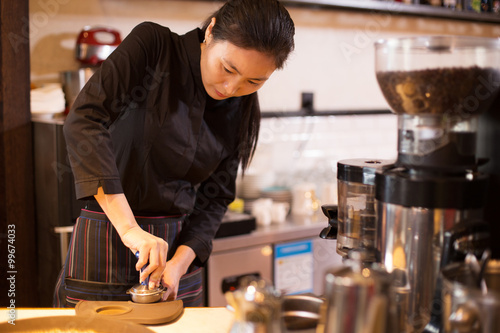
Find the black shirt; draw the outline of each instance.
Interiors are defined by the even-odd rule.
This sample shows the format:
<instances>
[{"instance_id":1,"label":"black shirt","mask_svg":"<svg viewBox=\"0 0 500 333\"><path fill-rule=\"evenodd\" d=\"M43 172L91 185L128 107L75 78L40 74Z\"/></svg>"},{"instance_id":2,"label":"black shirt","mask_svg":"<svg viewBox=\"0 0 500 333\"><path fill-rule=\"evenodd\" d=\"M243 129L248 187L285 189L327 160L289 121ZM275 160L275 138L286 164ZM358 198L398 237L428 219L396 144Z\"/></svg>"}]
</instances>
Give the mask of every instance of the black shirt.
<instances>
[{"instance_id":1,"label":"black shirt","mask_svg":"<svg viewBox=\"0 0 500 333\"><path fill-rule=\"evenodd\" d=\"M212 249L212 241L228 205L235 198L235 182L238 166L238 135L242 111L258 107L257 94L217 101L208 96L202 83L200 69L200 43L204 35L199 28L180 36L157 24L146 22L136 26L90 79L77 98L65 122L64 131L78 199L92 198L100 185L106 194L124 193L135 215L164 215L189 214L183 227L178 245L183 244L193 248L200 262L206 261Z\"/></svg>"}]
</instances>

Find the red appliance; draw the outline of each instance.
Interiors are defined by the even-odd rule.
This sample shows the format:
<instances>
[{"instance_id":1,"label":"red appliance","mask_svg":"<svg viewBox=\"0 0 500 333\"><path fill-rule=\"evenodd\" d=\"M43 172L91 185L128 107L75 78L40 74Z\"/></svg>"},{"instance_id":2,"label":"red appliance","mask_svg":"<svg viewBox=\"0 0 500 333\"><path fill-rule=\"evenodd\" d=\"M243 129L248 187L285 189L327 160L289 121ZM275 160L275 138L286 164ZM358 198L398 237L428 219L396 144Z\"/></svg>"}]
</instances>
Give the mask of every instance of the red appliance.
<instances>
[{"instance_id":1,"label":"red appliance","mask_svg":"<svg viewBox=\"0 0 500 333\"><path fill-rule=\"evenodd\" d=\"M101 64L116 48L122 42L119 32L113 29L104 27L94 27L86 26L79 34L77 38L75 53L76 58L82 65L89 66L96 66Z\"/></svg>"}]
</instances>

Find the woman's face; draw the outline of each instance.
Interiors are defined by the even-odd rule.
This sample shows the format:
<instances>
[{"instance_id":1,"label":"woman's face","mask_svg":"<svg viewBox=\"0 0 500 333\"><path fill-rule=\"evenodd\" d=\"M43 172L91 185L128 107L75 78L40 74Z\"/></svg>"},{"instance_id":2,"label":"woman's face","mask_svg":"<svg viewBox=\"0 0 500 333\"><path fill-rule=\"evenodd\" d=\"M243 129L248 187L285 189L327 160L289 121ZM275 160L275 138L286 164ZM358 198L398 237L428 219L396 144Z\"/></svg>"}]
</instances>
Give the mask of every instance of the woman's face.
<instances>
[{"instance_id":1,"label":"woman's face","mask_svg":"<svg viewBox=\"0 0 500 333\"><path fill-rule=\"evenodd\" d=\"M216 23L214 17L206 32L205 37L205 42L201 44L201 58L200 63L202 79L205 88L210 97L217 100L221 100L232 97L236 97L250 94L258 90L272 74L276 68L273 58L255 50L244 49L236 46L226 41L215 41L211 33L213 25Z\"/></svg>"}]
</instances>

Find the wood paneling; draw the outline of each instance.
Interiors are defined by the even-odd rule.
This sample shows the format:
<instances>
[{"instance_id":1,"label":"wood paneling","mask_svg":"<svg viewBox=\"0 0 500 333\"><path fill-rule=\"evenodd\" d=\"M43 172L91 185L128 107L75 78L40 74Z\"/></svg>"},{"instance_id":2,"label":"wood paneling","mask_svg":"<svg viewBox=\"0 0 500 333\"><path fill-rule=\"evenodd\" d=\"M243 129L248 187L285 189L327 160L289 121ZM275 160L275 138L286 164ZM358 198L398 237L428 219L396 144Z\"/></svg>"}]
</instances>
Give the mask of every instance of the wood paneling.
<instances>
[{"instance_id":1,"label":"wood paneling","mask_svg":"<svg viewBox=\"0 0 500 333\"><path fill-rule=\"evenodd\" d=\"M32 135L30 113L30 72L29 49L29 0L1 0L0 5L0 168L0 272L0 306L8 306L14 301L15 308L37 306L37 271L34 208L32 141ZM8 256L10 250L11 260L9 268Z\"/></svg>"}]
</instances>

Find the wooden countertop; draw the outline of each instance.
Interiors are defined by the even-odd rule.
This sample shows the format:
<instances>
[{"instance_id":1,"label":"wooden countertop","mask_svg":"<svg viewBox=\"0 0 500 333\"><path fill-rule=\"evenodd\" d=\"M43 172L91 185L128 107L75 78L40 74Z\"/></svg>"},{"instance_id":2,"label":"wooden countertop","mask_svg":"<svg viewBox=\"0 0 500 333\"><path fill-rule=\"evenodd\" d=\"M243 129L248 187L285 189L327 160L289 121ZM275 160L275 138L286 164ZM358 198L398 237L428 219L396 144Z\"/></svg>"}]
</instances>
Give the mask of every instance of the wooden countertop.
<instances>
[{"instance_id":1,"label":"wooden countertop","mask_svg":"<svg viewBox=\"0 0 500 333\"><path fill-rule=\"evenodd\" d=\"M145 326L155 332L182 333L204 333L208 332L215 333L225 333L229 332L233 321L233 313L223 307L202 307L200 308L185 308L184 312L178 320L169 324L161 325ZM47 308L21 308L15 310L15 321L24 319L33 318L55 316L75 316L75 309ZM0 312L0 323L6 323L9 319L9 310L4 308Z\"/></svg>"}]
</instances>

